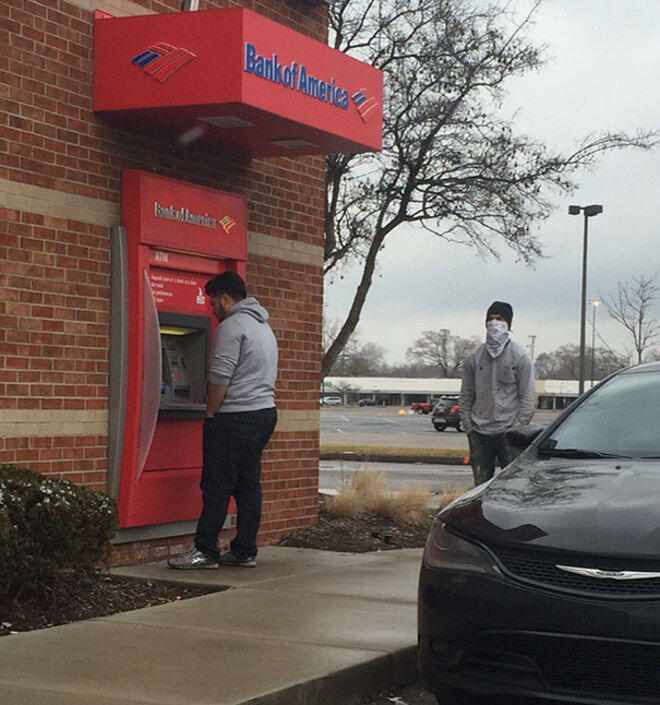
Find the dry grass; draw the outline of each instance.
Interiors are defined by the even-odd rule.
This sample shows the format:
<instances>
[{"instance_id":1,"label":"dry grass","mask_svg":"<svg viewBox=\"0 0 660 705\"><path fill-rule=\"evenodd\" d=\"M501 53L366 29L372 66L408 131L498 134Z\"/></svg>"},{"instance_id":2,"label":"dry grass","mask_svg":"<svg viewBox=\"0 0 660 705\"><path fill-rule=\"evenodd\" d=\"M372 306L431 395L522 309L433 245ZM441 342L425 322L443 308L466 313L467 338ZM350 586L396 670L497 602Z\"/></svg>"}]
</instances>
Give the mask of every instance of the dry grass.
<instances>
[{"instance_id":1,"label":"dry grass","mask_svg":"<svg viewBox=\"0 0 660 705\"><path fill-rule=\"evenodd\" d=\"M400 522L414 523L420 521L428 512L431 493L425 487L417 486L408 486L387 495L383 495L380 507L380 515L389 517L395 521Z\"/></svg>"},{"instance_id":2,"label":"dry grass","mask_svg":"<svg viewBox=\"0 0 660 705\"><path fill-rule=\"evenodd\" d=\"M443 490L440 494L438 504L440 510L466 492L470 488L466 487L462 488L456 488L449 490Z\"/></svg>"},{"instance_id":3,"label":"dry grass","mask_svg":"<svg viewBox=\"0 0 660 705\"><path fill-rule=\"evenodd\" d=\"M366 456L392 455L397 456L421 456L431 458L440 458L450 457L463 459L468 453L468 449L444 449L423 447L391 446L383 445L375 446L359 445L337 444L322 444L320 448L320 453L352 453L357 455Z\"/></svg>"},{"instance_id":4,"label":"dry grass","mask_svg":"<svg viewBox=\"0 0 660 705\"><path fill-rule=\"evenodd\" d=\"M329 500L327 510L329 514L339 516L356 516L364 513L387 517L398 522L416 523L422 520L429 510L431 494L429 490L420 486L410 486L397 490L392 490L384 473L370 470L361 470L356 472L352 479L339 490L336 496Z\"/></svg>"}]
</instances>

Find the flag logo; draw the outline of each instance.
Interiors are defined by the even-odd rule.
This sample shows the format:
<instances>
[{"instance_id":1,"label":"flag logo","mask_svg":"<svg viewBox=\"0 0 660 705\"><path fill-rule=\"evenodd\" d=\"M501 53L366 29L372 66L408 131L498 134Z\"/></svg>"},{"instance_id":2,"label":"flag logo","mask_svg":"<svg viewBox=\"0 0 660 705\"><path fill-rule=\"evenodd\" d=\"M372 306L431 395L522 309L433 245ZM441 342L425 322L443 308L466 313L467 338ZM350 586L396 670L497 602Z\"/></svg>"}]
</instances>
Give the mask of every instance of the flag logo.
<instances>
[{"instance_id":1,"label":"flag logo","mask_svg":"<svg viewBox=\"0 0 660 705\"><path fill-rule=\"evenodd\" d=\"M231 229L237 224L228 214L219 221L221 226L227 235L229 234Z\"/></svg>"},{"instance_id":2,"label":"flag logo","mask_svg":"<svg viewBox=\"0 0 660 705\"><path fill-rule=\"evenodd\" d=\"M162 83L169 78L177 71L197 56L188 50L181 47L177 47L163 42L160 42L150 45L149 48L136 56L130 62L141 67L146 73Z\"/></svg>"},{"instance_id":3,"label":"flag logo","mask_svg":"<svg viewBox=\"0 0 660 705\"><path fill-rule=\"evenodd\" d=\"M375 98L368 96L366 89L362 88L352 95L352 99L356 106L362 120L366 122L367 115L371 112L372 109L376 107L378 103Z\"/></svg>"}]
</instances>

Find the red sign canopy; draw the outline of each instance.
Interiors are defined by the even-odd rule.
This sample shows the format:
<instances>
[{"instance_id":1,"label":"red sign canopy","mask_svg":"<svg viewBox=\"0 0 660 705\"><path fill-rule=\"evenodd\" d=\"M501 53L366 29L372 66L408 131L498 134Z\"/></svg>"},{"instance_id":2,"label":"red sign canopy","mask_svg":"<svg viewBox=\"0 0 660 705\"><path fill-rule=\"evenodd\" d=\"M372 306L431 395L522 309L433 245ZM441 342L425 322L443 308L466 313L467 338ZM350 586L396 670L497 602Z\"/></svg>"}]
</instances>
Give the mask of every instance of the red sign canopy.
<instances>
[{"instance_id":1,"label":"red sign canopy","mask_svg":"<svg viewBox=\"0 0 660 705\"><path fill-rule=\"evenodd\" d=\"M383 79L380 71L304 35L241 7L217 10L112 18L97 12L95 27L95 85L94 108L98 113L162 128L184 145L199 140L219 144L235 152L261 156L379 151L382 146Z\"/></svg>"}]
</instances>

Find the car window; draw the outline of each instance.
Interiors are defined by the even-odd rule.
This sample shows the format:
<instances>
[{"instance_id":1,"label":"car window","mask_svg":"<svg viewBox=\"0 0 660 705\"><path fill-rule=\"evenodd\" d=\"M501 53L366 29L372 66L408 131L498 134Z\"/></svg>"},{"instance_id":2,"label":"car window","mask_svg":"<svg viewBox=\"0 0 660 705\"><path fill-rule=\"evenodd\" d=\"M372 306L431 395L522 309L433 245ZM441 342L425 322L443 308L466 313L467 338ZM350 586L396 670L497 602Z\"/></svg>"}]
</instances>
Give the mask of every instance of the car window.
<instances>
[{"instance_id":1,"label":"car window","mask_svg":"<svg viewBox=\"0 0 660 705\"><path fill-rule=\"evenodd\" d=\"M458 398L445 398L440 401L438 405L444 408L452 407L458 403Z\"/></svg>"},{"instance_id":2,"label":"car window","mask_svg":"<svg viewBox=\"0 0 660 705\"><path fill-rule=\"evenodd\" d=\"M575 449L634 456L660 456L660 371L623 374L616 376L578 406L561 424L542 445L556 450Z\"/></svg>"}]
</instances>

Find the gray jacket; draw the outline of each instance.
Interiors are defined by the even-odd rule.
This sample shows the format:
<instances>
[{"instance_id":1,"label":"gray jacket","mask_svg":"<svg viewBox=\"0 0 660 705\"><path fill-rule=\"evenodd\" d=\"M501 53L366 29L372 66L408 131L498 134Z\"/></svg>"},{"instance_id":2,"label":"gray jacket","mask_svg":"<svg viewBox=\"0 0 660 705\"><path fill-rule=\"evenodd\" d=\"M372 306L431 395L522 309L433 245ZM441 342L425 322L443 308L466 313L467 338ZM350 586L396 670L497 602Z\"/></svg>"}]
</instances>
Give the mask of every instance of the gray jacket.
<instances>
[{"instance_id":1,"label":"gray jacket","mask_svg":"<svg viewBox=\"0 0 660 705\"><path fill-rule=\"evenodd\" d=\"M519 426L529 424L535 412L535 373L533 364L526 350L518 344L509 339L500 355L496 358L492 358L483 343L468 356L463 366L462 383L459 401L459 411L461 422L467 432L475 431L488 435L500 434Z\"/></svg>"},{"instance_id":2,"label":"gray jacket","mask_svg":"<svg viewBox=\"0 0 660 705\"><path fill-rule=\"evenodd\" d=\"M254 297L248 297L235 304L231 309L227 318L217 326L209 364L208 378L211 383L228 387L226 395L217 413L227 413L258 410L275 407L274 393L277 374L278 354L277 343L272 330L268 323L269 314Z\"/></svg>"}]
</instances>

